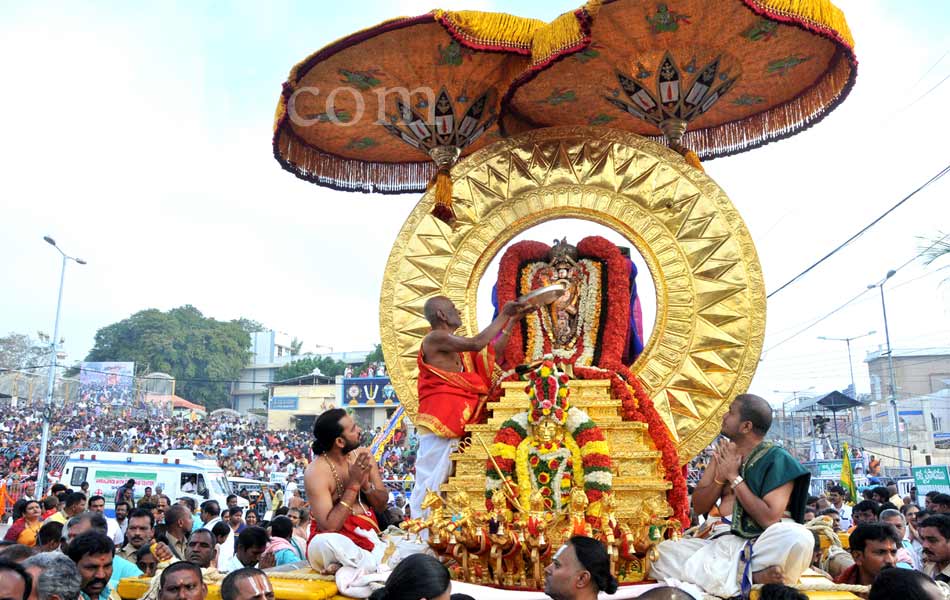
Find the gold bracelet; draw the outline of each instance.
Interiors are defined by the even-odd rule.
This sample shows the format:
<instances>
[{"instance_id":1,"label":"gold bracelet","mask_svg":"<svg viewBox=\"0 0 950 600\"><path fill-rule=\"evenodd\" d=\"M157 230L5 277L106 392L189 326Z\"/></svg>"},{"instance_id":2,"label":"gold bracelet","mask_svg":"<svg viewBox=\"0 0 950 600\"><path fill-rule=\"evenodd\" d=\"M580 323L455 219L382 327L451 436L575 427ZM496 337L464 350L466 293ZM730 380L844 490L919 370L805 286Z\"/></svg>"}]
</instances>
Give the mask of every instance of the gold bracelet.
<instances>
[{"instance_id":1,"label":"gold bracelet","mask_svg":"<svg viewBox=\"0 0 950 600\"><path fill-rule=\"evenodd\" d=\"M718 485L722 486L723 485L727 482L723 481L719 481L719 480L714 478L714 482Z\"/></svg>"},{"instance_id":2,"label":"gold bracelet","mask_svg":"<svg viewBox=\"0 0 950 600\"><path fill-rule=\"evenodd\" d=\"M348 503L341 499L338 503L348 509L351 514L353 513L353 507Z\"/></svg>"}]
</instances>

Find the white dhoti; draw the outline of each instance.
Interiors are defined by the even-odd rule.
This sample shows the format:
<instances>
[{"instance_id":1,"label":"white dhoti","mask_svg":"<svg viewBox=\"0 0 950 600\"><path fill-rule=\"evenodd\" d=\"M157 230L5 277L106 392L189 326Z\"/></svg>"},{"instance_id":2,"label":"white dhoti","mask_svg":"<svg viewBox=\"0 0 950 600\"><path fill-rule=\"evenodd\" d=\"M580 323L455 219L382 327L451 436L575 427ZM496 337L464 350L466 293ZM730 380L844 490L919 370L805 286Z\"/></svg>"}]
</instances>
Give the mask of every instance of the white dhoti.
<instances>
[{"instance_id":1,"label":"white dhoti","mask_svg":"<svg viewBox=\"0 0 950 600\"><path fill-rule=\"evenodd\" d=\"M338 590L343 595L356 598L368 598L374 590L383 586L392 568L408 555L424 551L427 546L409 540L389 537L382 539L373 531L357 530L374 543L374 550L370 552L358 546L350 539L340 533L325 533L314 535L307 548L307 558L312 568L318 572L326 572L332 567L339 565L334 575Z\"/></svg>"},{"instance_id":2,"label":"white dhoti","mask_svg":"<svg viewBox=\"0 0 950 600\"><path fill-rule=\"evenodd\" d=\"M651 565L650 577L671 585L684 582L696 585L709 594L725 598L741 594L741 577L745 574L740 571L740 561L743 550L749 540L725 532L725 527L717 527L713 534L715 539L684 538L676 541L664 541L658 547L659 559ZM770 526L752 543L752 557L748 575L777 565L782 569L784 581L789 585L796 583L802 574L810 565L814 546L814 537L804 526L790 521L784 521Z\"/></svg>"},{"instance_id":3,"label":"white dhoti","mask_svg":"<svg viewBox=\"0 0 950 600\"><path fill-rule=\"evenodd\" d=\"M441 485L447 481L452 465L450 458L451 453L457 449L459 442L459 438L444 438L430 432L420 434L415 466L415 480L410 499L411 517L415 519L428 516L428 511L423 511L422 505L426 492L430 490L438 492Z\"/></svg>"}]
</instances>

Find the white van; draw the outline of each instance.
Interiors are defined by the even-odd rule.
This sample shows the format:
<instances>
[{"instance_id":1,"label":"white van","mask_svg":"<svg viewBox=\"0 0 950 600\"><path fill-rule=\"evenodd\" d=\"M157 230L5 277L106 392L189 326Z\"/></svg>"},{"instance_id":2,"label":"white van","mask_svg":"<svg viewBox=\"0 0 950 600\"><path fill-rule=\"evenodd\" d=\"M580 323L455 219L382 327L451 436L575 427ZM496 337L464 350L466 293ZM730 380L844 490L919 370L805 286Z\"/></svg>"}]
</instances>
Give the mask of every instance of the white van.
<instances>
[{"instance_id":1,"label":"white van","mask_svg":"<svg viewBox=\"0 0 950 600\"><path fill-rule=\"evenodd\" d=\"M227 479L215 460L199 452L182 449L167 451L163 454L145 454L84 450L71 453L64 467L61 482L77 490L83 482L89 482L89 494L105 496L109 515L113 514L116 490L130 479L135 479L134 496L136 501L142 497L146 487L151 487L154 493L158 487L174 502L183 497L193 497L197 504L209 499L217 500L222 508L226 505L226 497L232 492ZM247 507L247 501L239 497L238 503Z\"/></svg>"}]
</instances>

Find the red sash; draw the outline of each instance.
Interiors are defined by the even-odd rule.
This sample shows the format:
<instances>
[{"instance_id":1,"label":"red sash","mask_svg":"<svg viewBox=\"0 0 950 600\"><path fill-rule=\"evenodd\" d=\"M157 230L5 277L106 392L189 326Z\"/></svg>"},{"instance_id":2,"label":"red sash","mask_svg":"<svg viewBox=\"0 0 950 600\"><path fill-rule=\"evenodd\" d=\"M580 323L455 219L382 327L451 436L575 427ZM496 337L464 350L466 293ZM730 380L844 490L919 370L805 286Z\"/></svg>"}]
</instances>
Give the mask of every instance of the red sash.
<instances>
[{"instance_id":1,"label":"red sash","mask_svg":"<svg viewBox=\"0 0 950 600\"><path fill-rule=\"evenodd\" d=\"M379 526L375 514L371 508L367 508L366 512L353 514L349 515L339 531L332 533L339 533L350 539L359 547L370 552L374 549L373 543L368 539L355 531L357 527L364 530L373 529L378 535L380 532ZM329 533L320 530L315 519L311 514L310 536L308 540L308 548L310 540L316 535L320 533ZM355 508L359 509L360 505L355 503Z\"/></svg>"},{"instance_id":2,"label":"red sash","mask_svg":"<svg viewBox=\"0 0 950 600\"><path fill-rule=\"evenodd\" d=\"M449 438L458 438L464 436L464 426L479 419L484 401L491 385L491 376L494 365L494 352L490 345L481 351L460 353L463 365L463 372L459 373L442 370L426 363L421 347L417 359L419 369L418 384L419 407L415 425L425 427L440 437Z\"/></svg>"}]
</instances>

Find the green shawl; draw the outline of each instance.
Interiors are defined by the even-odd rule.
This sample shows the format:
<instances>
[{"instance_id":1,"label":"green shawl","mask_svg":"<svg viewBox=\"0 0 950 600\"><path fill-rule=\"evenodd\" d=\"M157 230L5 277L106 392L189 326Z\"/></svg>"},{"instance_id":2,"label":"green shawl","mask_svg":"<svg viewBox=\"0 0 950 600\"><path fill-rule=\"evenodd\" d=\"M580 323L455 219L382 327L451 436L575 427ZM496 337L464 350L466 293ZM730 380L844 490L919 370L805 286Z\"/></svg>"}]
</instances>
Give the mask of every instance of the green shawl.
<instances>
[{"instance_id":1,"label":"green shawl","mask_svg":"<svg viewBox=\"0 0 950 600\"><path fill-rule=\"evenodd\" d=\"M794 481L794 487L788 503L787 511L796 522L802 522L809 489L810 473L784 449L769 442L763 442L754 448L743 463L740 473L749 489L761 499L770 492L790 481ZM749 539L755 538L762 534L765 529L750 517L736 495L733 512L732 527L732 534Z\"/></svg>"}]
</instances>

